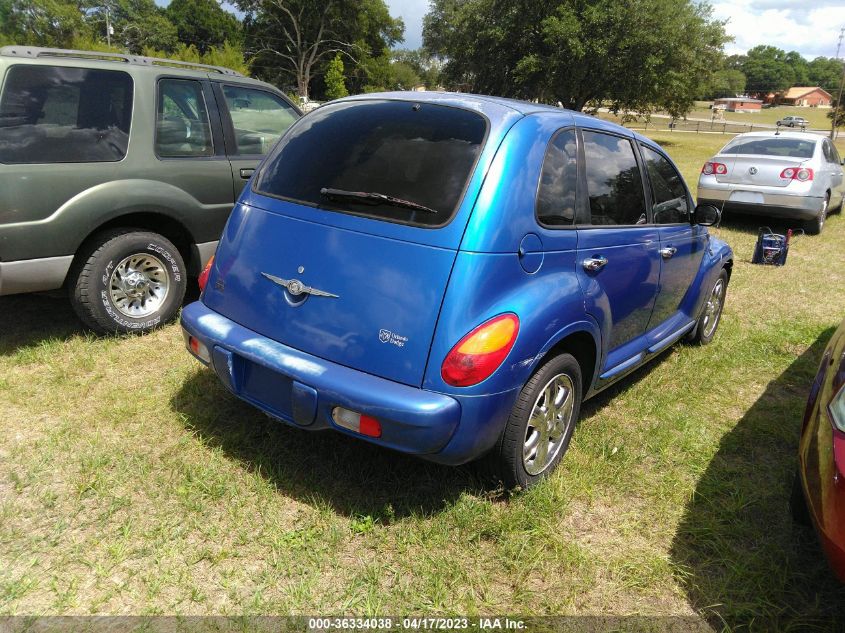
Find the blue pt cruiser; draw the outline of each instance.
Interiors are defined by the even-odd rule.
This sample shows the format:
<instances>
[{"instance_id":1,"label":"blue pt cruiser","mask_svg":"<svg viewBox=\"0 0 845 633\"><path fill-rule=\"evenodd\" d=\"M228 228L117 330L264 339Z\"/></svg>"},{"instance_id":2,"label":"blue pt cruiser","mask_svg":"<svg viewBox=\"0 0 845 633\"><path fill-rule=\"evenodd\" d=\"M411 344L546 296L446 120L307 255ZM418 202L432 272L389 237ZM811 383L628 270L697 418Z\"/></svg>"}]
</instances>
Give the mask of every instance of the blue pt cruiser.
<instances>
[{"instance_id":1,"label":"blue pt cruiser","mask_svg":"<svg viewBox=\"0 0 845 633\"><path fill-rule=\"evenodd\" d=\"M438 462L457 465L485 456L507 487L528 487L556 468L570 440L582 402L683 338L709 343L719 322L734 258L728 245L708 234L706 226L719 221L717 208L693 205L692 197L673 163L655 143L618 126L574 112L506 99L470 95L402 92L351 97L323 106L294 124L256 172L233 211L212 262L201 299L183 309L182 324L188 349L213 369L230 392L286 423L309 430L332 429Z\"/></svg>"}]
</instances>

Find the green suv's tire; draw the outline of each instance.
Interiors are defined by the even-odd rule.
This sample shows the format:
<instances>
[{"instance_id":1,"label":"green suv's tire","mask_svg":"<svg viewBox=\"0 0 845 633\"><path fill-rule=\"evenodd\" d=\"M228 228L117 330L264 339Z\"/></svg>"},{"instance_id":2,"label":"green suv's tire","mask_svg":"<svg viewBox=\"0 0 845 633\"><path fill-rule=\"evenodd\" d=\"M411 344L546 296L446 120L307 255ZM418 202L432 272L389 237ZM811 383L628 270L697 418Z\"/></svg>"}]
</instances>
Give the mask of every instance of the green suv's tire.
<instances>
[{"instance_id":1,"label":"green suv's tire","mask_svg":"<svg viewBox=\"0 0 845 633\"><path fill-rule=\"evenodd\" d=\"M509 490L530 488L554 471L566 451L579 416L582 396L582 378L580 366L575 358L568 354L561 354L549 360L523 386L497 444L485 458L486 471Z\"/></svg>"},{"instance_id":2,"label":"green suv's tire","mask_svg":"<svg viewBox=\"0 0 845 633\"><path fill-rule=\"evenodd\" d=\"M99 333L139 333L149 331L171 320L176 314L183 301L186 287L186 272L184 262L179 252L171 242L158 234L136 229L118 229L99 234L89 243L89 247L79 258L70 278L70 294L74 309L85 324Z\"/></svg>"}]
</instances>

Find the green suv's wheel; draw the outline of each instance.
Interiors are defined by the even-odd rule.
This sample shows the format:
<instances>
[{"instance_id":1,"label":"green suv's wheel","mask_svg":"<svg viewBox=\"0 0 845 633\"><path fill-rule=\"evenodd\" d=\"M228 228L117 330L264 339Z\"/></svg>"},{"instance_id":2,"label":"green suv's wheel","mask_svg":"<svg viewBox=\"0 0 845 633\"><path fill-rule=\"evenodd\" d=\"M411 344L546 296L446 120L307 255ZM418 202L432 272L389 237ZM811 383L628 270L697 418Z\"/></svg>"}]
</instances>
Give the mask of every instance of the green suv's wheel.
<instances>
[{"instance_id":1,"label":"green suv's wheel","mask_svg":"<svg viewBox=\"0 0 845 633\"><path fill-rule=\"evenodd\" d=\"M132 229L121 229L100 234L91 244L86 254L81 257L71 279L71 299L75 309L86 325L99 332L145 332L161 325L174 317L184 297L186 286L186 277L183 259L173 244L158 234Z\"/></svg>"},{"instance_id":2,"label":"green suv's wheel","mask_svg":"<svg viewBox=\"0 0 845 633\"><path fill-rule=\"evenodd\" d=\"M562 354L550 360L538 370L524 386L519 395L499 441L487 458L493 475L509 489L531 487L554 470L560 461L567 448L579 415L582 395L581 370L575 358L568 354Z\"/></svg>"}]
</instances>

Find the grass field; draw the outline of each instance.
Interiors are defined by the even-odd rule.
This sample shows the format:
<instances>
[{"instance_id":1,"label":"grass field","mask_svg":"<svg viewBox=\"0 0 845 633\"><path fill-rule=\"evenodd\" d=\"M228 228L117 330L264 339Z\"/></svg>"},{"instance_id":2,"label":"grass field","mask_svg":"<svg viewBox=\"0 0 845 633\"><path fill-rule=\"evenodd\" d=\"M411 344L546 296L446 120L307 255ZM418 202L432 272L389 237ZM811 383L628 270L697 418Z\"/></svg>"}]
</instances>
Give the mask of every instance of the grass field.
<instances>
[{"instance_id":1,"label":"grass field","mask_svg":"<svg viewBox=\"0 0 845 633\"><path fill-rule=\"evenodd\" d=\"M724 120L753 124L775 124L779 120L787 116L799 116L809 120L809 128L830 130L831 120L826 117L831 110L827 108L783 106L762 109L758 112L748 113L724 112ZM696 102L696 106L687 116L691 118L701 118L710 119L712 112L708 107L710 102Z\"/></svg>"},{"instance_id":2,"label":"grass field","mask_svg":"<svg viewBox=\"0 0 845 633\"><path fill-rule=\"evenodd\" d=\"M796 239L784 269L749 265L758 221L728 217L714 233L732 244L737 259L719 332L708 348L677 346L621 384L586 404L570 450L556 474L537 488L509 499L481 487L471 468L438 467L334 434L311 434L282 426L237 400L184 351L179 327L172 324L146 337L98 338L82 331L66 301L40 296L0 297L0 614L475 614L680 615L725 630L831 629L845 619L845 592L829 572L812 533L791 523L787 502L804 402L824 345L845 313L845 217L832 215L821 237ZM701 165L725 138L676 133L659 138L693 184Z\"/></svg>"}]
</instances>

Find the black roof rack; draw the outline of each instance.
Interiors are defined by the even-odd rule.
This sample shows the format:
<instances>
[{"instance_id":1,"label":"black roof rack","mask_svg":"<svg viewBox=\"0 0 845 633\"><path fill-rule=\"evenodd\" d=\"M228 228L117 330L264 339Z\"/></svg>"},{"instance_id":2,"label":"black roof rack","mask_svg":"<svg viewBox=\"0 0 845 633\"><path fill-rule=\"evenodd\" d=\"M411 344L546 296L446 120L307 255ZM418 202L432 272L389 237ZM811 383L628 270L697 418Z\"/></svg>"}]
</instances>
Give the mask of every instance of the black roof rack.
<instances>
[{"instance_id":1,"label":"black roof rack","mask_svg":"<svg viewBox=\"0 0 845 633\"><path fill-rule=\"evenodd\" d=\"M199 63L119 53L94 51L83 51L63 49L11 45L0 48L0 55L25 58L59 58L82 59L98 61L109 61L147 66L164 66L218 73L231 76L244 76L240 73L228 68Z\"/></svg>"}]
</instances>

